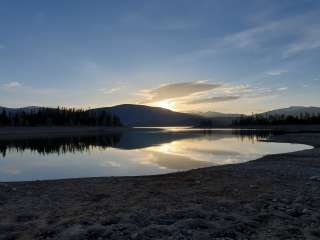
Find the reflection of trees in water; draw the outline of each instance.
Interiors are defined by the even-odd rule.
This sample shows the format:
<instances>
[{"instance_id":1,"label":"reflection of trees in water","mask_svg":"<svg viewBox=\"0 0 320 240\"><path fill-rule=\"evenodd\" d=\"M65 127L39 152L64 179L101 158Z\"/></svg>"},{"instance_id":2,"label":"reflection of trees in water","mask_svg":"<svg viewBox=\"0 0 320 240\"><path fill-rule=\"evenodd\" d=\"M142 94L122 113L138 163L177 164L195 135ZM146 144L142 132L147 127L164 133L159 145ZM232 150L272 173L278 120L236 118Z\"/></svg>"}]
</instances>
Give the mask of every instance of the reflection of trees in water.
<instances>
[{"instance_id":1,"label":"reflection of trees in water","mask_svg":"<svg viewBox=\"0 0 320 240\"><path fill-rule=\"evenodd\" d=\"M272 136L282 133L280 131L268 130L264 130L246 129L236 129L238 130L233 130L232 133L236 136L242 141L246 141L248 140L253 143L259 141L265 140Z\"/></svg>"},{"instance_id":2,"label":"reflection of trees in water","mask_svg":"<svg viewBox=\"0 0 320 240\"><path fill-rule=\"evenodd\" d=\"M104 149L109 147L113 147L120 141L121 135L119 134L114 134L110 135L84 136L55 137L53 137L34 139L4 140L0 140L0 154L5 158L7 151L15 151L21 153L29 149L32 152L36 152L40 154L45 155L53 153L60 154L80 152L90 151L95 147L100 147Z\"/></svg>"},{"instance_id":3,"label":"reflection of trees in water","mask_svg":"<svg viewBox=\"0 0 320 240\"><path fill-rule=\"evenodd\" d=\"M202 134L206 136L217 136L217 138L221 137L230 136L235 136L239 138L242 142L245 141L249 141L253 143L257 142L258 141L265 140L270 137L276 134L280 134L281 132L280 131L270 130L247 129L234 129L230 131L204 129L203 131L202 129Z\"/></svg>"},{"instance_id":4,"label":"reflection of trees in water","mask_svg":"<svg viewBox=\"0 0 320 240\"><path fill-rule=\"evenodd\" d=\"M267 130L261 129L232 129L231 131L219 130L204 129L200 132L205 136L215 136L218 138L217 139L222 137L229 136L229 137L234 136L238 137L242 142L245 141L255 142L263 140L265 140L273 135L281 133L280 131L271 130L265 129Z\"/></svg>"},{"instance_id":5,"label":"reflection of trees in water","mask_svg":"<svg viewBox=\"0 0 320 240\"><path fill-rule=\"evenodd\" d=\"M133 139L124 137L123 139L121 134L98 135L88 136L51 137L34 139L6 140L0 140L0 153L4 158L8 151L14 151L22 153L27 150L44 155L55 153L60 154L91 151L93 148L98 147L105 149L109 147L116 147L126 149L133 149L144 148L146 147L194 137L199 137L199 132L196 135L194 131L190 131L190 135L186 133L182 134L178 132L173 135L173 133L167 133L161 132L161 134L149 132L139 133L133 134ZM233 130L228 132L224 131L206 130L202 130L200 133L201 136L209 136L211 140L212 137L221 138L228 136L237 136L242 141L248 141L254 142L266 139L275 133L274 131L266 130Z\"/></svg>"}]
</instances>

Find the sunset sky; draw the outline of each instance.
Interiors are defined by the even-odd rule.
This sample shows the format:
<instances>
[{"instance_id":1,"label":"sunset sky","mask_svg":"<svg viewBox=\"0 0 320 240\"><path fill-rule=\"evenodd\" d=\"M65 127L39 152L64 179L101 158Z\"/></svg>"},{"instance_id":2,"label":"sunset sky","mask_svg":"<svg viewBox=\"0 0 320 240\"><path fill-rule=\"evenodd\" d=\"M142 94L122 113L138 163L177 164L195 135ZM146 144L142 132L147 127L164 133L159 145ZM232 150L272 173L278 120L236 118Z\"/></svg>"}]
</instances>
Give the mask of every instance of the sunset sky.
<instances>
[{"instance_id":1,"label":"sunset sky","mask_svg":"<svg viewBox=\"0 0 320 240\"><path fill-rule=\"evenodd\" d=\"M136 103L164 107L179 111L214 111L243 113L260 112L271 109L295 105L320 106L320 0L245 0L202 1L186 0L105 1L101 0L30 0L26 1L10 0L0 0L0 106L17 107L35 105L40 106L95 107L108 106L125 103Z\"/></svg>"}]
</instances>

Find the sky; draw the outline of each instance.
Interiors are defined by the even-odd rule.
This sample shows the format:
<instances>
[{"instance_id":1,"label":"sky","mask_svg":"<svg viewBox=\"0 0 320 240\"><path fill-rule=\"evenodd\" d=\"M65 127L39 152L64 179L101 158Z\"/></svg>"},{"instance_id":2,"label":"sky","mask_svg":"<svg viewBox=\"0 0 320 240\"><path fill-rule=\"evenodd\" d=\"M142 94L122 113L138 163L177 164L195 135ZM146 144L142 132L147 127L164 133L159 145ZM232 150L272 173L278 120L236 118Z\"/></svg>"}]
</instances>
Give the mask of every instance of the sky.
<instances>
[{"instance_id":1,"label":"sky","mask_svg":"<svg viewBox=\"0 0 320 240\"><path fill-rule=\"evenodd\" d=\"M0 5L0 105L9 107L36 106L93 108L127 103L166 107L173 110L189 112L210 111L237 113L255 113L277 108L292 106L320 106L320 0L215 0L143 0L128 1L80 0L30 0L26 1L12 0L1 0Z\"/></svg>"}]
</instances>

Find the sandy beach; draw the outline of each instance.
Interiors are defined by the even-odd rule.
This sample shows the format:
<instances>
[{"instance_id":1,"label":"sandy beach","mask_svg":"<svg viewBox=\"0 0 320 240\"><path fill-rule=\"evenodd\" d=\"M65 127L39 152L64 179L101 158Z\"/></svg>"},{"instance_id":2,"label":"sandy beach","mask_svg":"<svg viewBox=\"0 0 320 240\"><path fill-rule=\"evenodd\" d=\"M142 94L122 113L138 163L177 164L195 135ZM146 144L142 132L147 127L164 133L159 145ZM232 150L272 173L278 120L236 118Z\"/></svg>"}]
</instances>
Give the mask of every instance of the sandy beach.
<instances>
[{"instance_id":1,"label":"sandy beach","mask_svg":"<svg viewBox=\"0 0 320 240\"><path fill-rule=\"evenodd\" d=\"M197 239L320 239L320 133L294 133L274 137L269 141L298 143L312 145L314 149L291 153L266 156L257 160L241 164L206 168L165 175L137 177L115 177L8 183L0 183L0 239Z\"/></svg>"}]
</instances>

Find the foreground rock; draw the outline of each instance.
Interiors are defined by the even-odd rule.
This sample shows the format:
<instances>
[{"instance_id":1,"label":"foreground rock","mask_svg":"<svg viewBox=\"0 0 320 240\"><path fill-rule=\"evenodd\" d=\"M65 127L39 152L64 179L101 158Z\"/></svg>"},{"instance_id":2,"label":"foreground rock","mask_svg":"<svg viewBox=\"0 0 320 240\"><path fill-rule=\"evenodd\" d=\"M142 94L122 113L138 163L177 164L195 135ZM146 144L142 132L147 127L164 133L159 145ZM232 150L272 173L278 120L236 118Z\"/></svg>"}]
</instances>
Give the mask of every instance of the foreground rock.
<instances>
[{"instance_id":1,"label":"foreground rock","mask_svg":"<svg viewBox=\"0 0 320 240\"><path fill-rule=\"evenodd\" d=\"M277 137L274 141L296 142L314 145L314 149L294 153L268 156L261 159L243 164L208 168L173 174L159 176L137 177L99 178L0 184L0 239L143 239L260 239L320 239L320 183L318 179L320 172L320 134L291 134Z\"/></svg>"}]
</instances>

